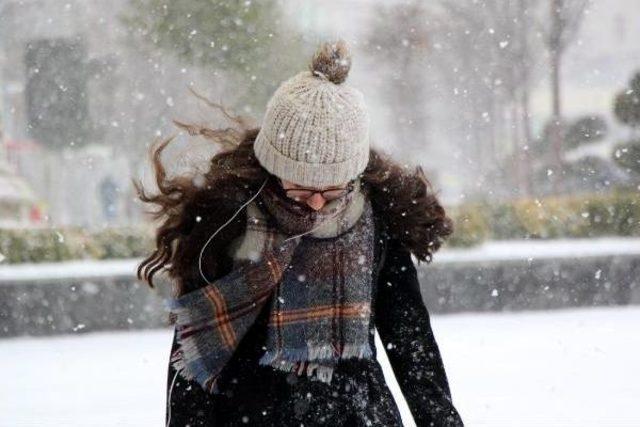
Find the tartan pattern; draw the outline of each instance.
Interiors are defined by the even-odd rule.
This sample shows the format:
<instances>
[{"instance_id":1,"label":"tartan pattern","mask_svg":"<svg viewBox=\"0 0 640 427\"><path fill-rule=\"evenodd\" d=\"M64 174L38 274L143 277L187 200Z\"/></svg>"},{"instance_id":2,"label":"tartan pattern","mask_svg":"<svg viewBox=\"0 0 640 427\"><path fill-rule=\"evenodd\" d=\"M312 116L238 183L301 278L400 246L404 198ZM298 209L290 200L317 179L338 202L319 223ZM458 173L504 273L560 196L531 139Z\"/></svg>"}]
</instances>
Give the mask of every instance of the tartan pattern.
<instances>
[{"instance_id":1,"label":"tartan pattern","mask_svg":"<svg viewBox=\"0 0 640 427\"><path fill-rule=\"evenodd\" d=\"M265 191L260 203L255 201L247 206L247 221L245 233L230 247L234 262L233 271L202 288L167 303L175 322L178 347L170 359L178 372L187 379L195 379L209 393L220 393L217 382L220 373L233 354L239 342L249 329L266 303L270 303L266 349L259 362L281 370L294 372L330 382L337 360L353 357L372 357L373 352L369 345L368 330L371 308L371 275L373 260L373 212L369 200L360 192L341 202L360 207L329 219L341 223L334 227L336 235L331 238L297 238L283 242L287 235L274 220L287 221L287 215L297 215L289 223L306 230L326 217L308 217L280 208L287 202L272 191Z\"/></svg>"}]
</instances>

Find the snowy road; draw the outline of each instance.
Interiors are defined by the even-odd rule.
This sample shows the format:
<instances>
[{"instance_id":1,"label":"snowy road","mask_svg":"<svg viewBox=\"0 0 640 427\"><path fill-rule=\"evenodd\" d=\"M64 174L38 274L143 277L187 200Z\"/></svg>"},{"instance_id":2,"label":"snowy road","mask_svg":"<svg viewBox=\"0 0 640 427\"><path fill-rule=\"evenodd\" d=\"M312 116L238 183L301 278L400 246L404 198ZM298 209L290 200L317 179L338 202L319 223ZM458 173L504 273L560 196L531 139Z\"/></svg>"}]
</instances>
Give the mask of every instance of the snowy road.
<instances>
[{"instance_id":1,"label":"snowy road","mask_svg":"<svg viewBox=\"0 0 640 427\"><path fill-rule=\"evenodd\" d=\"M433 326L450 378L454 400L468 426L640 426L640 333L640 307L625 307L511 314L470 314L433 317ZM30 339L12 339L0 341L0 361L3 371L0 386L0 427L34 426L159 426L163 424L166 363L171 336L167 330L122 333L96 333L79 336Z\"/></svg>"}]
</instances>

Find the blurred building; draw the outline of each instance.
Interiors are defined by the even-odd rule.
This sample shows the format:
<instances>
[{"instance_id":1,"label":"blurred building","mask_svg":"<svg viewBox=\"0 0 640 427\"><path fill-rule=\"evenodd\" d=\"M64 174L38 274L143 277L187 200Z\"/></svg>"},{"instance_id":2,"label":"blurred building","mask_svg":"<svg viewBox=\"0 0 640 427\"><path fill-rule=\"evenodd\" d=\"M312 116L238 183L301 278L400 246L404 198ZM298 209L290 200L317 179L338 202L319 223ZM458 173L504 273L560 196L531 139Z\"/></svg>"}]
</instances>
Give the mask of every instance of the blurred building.
<instances>
[{"instance_id":1,"label":"blurred building","mask_svg":"<svg viewBox=\"0 0 640 427\"><path fill-rule=\"evenodd\" d=\"M63 3L46 0L9 1L3 1L0 13L0 48L3 53L1 59L3 119L5 126L5 151L9 162L32 186L37 196L46 203L48 220L54 224L98 225L102 220L100 203L97 195L99 182L109 173L119 178L118 186L126 187L130 170L122 151L116 149L113 142L123 136L118 126L110 126L100 118L113 116L114 100L124 88L118 86L118 80L109 78L116 72L119 30L117 25L113 25L117 8L113 8L115 2L92 2L68 1Z\"/></svg>"},{"instance_id":2,"label":"blurred building","mask_svg":"<svg viewBox=\"0 0 640 427\"><path fill-rule=\"evenodd\" d=\"M45 202L47 221L58 226L70 224L91 227L132 224L144 220L140 206L136 204L130 178L143 174L146 163L146 146L165 133L173 116L173 105L180 106L176 98L188 96L187 83L194 80L195 73L160 52L141 52L132 45L129 31L120 17L128 4L127 0L102 0L87 2L72 0L61 3L55 0L8 0L0 4L0 100L5 138L4 151L9 163L33 188L36 196ZM105 181L111 182L109 208L105 209Z\"/></svg>"}]
</instances>

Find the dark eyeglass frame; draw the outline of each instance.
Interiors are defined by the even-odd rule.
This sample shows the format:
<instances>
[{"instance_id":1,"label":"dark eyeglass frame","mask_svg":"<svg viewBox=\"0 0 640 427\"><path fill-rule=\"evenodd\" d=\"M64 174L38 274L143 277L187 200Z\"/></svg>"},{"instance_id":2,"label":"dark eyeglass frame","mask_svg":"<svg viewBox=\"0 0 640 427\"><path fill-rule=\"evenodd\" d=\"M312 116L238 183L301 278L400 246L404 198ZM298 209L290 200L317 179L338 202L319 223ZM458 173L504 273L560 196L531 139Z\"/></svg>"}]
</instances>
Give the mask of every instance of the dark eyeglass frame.
<instances>
[{"instance_id":1,"label":"dark eyeglass frame","mask_svg":"<svg viewBox=\"0 0 640 427\"><path fill-rule=\"evenodd\" d=\"M335 200L345 197L355 189L355 180L350 180L345 188L331 188L323 190L319 190L311 188L301 187L286 189L282 188L286 196L301 201L305 201L312 197L317 193L320 193L324 199L328 201ZM298 195L291 197L289 193L294 191L305 191L309 192L307 195L301 196ZM345 192L335 197L329 197L325 196L325 194L332 191L341 191ZM281 185L282 187L282 181L283 180L279 179Z\"/></svg>"}]
</instances>

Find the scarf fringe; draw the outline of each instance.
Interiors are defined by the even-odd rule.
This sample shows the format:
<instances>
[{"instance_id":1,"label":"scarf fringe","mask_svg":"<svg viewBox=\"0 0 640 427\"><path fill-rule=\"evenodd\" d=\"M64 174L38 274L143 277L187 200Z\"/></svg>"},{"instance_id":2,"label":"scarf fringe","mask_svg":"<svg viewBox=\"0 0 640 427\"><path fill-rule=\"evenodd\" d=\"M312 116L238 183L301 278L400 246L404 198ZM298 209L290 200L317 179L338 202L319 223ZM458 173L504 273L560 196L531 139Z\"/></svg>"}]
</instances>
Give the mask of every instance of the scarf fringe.
<instances>
[{"instance_id":1,"label":"scarf fringe","mask_svg":"<svg viewBox=\"0 0 640 427\"><path fill-rule=\"evenodd\" d=\"M206 369L203 365L195 363L200 357L197 352L190 351L191 357L184 354L184 345L182 345L170 356L170 363L179 375L187 381L191 381L195 380L211 393L216 394L220 394L221 392L217 382L218 376L214 375L212 376L210 371Z\"/></svg>"},{"instance_id":2,"label":"scarf fringe","mask_svg":"<svg viewBox=\"0 0 640 427\"><path fill-rule=\"evenodd\" d=\"M310 377L314 376L321 381L330 383L337 360L343 359L358 358L373 358L373 352L368 342L361 344L348 344L344 345L342 353L338 354L333 346L321 345L323 346L309 346L305 348L286 348L279 351L266 351L259 361L260 365L267 366L271 366L276 369L288 372L296 372L299 376L304 372L305 362L307 362L306 376ZM317 360L326 364L316 363L312 362Z\"/></svg>"},{"instance_id":3,"label":"scarf fringe","mask_svg":"<svg viewBox=\"0 0 640 427\"><path fill-rule=\"evenodd\" d=\"M203 316L199 310L189 310L180 303L173 301L171 302L167 301L167 306L171 307L173 317L177 327L176 331L179 343L178 347L171 355L170 362L174 368L185 380L190 381L195 380L211 393L215 394L219 394L220 390L217 384L217 373L213 374L202 362L202 356L198 341L198 337L199 333L207 332L214 329L212 320ZM189 330L199 329L202 328L202 330L188 337L182 335Z\"/></svg>"}]
</instances>

